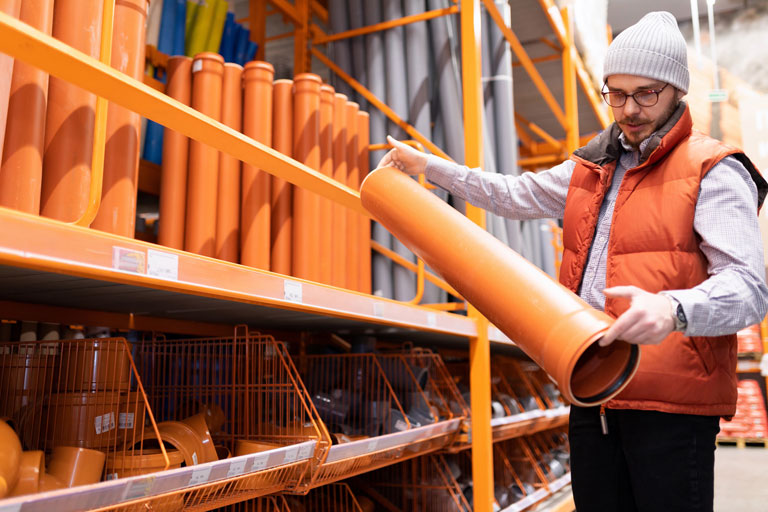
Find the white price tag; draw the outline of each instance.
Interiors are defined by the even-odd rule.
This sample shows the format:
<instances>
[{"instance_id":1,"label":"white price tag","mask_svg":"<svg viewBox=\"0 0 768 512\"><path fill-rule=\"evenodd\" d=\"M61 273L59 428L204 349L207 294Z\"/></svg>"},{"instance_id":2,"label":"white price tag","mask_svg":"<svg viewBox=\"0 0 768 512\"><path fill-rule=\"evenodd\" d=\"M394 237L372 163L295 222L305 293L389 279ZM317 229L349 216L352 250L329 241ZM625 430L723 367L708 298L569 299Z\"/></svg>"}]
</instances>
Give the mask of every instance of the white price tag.
<instances>
[{"instance_id":1,"label":"white price tag","mask_svg":"<svg viewBox=\"0 0 768 512\"><path fill-rule=\"evenodd\" d=\"M289 447L285 452L284 459L283 463L291 463L295 461L297 457L298 453L298 448L296 447Z\"/></svg>"},{"instance_id":2,"label":"white price tag","mask_svg":"<svg viewBox=\"0 0 768 512\"><path fill-rule=\"evenodd\" d=\"M241 460L232 461L229 468L227 473L227 477L233 477L241 475L245 472L246 459Z\"/></svg>"},{"instance_id":3,"label":"white price tag","mask_svg":"<svg viewBox=\"0 0 768 512\"><path fill-rule=\"evenodd\" d=\"M251 471L257 471L265 469L267 465L268 457L266 456L260 456L254 459Z\"/></svg>"},{"instance_id":4,"label":"white price tag","mask_svg":"<svg viewBox=\"0 0 768 512\"><path fill-rule=\"evenodd\" d=\"M203 61L198 59L193 61L192 72L194 73L202 70L203 66Z\"/></svg>"},{"instance_id":5,"label":"white price tag","mask_svg":"<svg viewBox=\"0 0 768 512\"><path fill-rule=\"evenodd\" d=\"M308 444L308 445L303 446L299 449L298 456L299 459L302 460L309 458L312 454L313 446Z\"/></svg>"},{"instance_id":6,"label":"white price tag","mask_svg":"<svg viewBox=\"0 0 768 512\"><path fill-rule=\"evenodd\" d=\"M97 435L100 435L102 432L102 416L96 416L94 419L94 424L95 430Z\"/></svg>"},{"instance_id":7,"label":"white price tag","mask_svg":"<svg viewBox=\"0 0 768 512\"><path fill-rule=\"evenodd\" d=\"M378 443L378 439L373 439L368 441L367 448L367 452L370 453L376 451Z\"/></svg>"},{"instance_id":8,"label":"white price tag","mask_svg":"<svg viewBox=\"0 0 768 512\"><path fill-rule=\"evenodd\" d=\"M210 466L194 470L188 484L188 485L193 486L200 485L208 482L212 469Z\"/></svg>"},{"instance_id":9,"label":"white price tag","mask_svg":"<svg viewBox=\"0 0 768 512\"><path fill-rule=\"evenodd\" d=\"M118 425L119 429L129 429L133 428L134 424L134 413L119 413L118 421Z\"/></svg>"},{"instance_id":10,"label":"white price tag","mask_svg":"<svg viewBox=\"0 0 768 512\"><path fill-rule=\"evenodd\" d=\"M149 249L147 255L148 265L147 274L151 276L174 281L178 281L178 255L157 250Z\"/></svg>"},{"instance_id":11,"label":"white price tag","mask_svg":"<svg viewBox=\"0 0 768 512\"><path fill-rule=\"evenodd\" d=\"M383 305L380 303L374 303L373 306L373 313L375 317L379 317L379 318L383 317Z\"/></svg>"},{"instance_id":12,"label":"white price tag","mask_svg":"<svg viewBox=\"0 0 768 512\"><path fill-rule=\"evenodd\" d=\"M192 454L193 464L196 465L198 464L198 457L196 452L193 452Z\"/></svg>"},{"instance_id":13,"label":"white price tag","mask_svg":"<svg viewBox=\"0 0 768 512\"><path fill-rule=\"evenodd\" d=\"M284 280L284 300L291 302L301 304L303 299L302 296L302 283L297 282L289 280Z\"/></svg>"},{"instance_id":14,"label":"white price tag","mask_svg":"<svg viewBox=\"0 0 768 512\"><path fill-rule=\"evenodd\" d=\"M433 328L437 326L437 320L436 315L437 314L429 312L431 313L427 313L427 324L429 327L433 327Z\"/></svg>"}]
</instances>

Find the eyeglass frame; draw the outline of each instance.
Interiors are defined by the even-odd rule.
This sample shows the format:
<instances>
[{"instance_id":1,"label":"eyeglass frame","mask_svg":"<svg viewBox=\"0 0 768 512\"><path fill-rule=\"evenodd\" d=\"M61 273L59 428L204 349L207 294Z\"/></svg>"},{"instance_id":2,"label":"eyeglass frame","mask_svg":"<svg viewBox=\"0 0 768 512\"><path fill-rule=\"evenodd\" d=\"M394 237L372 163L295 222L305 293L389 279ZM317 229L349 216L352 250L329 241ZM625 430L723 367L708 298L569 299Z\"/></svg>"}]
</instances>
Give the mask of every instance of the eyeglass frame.
<instances>
[{"instance_id":1,"label":"eyeglass frame","mask_svg":"<svg viewBox=\"0 0 768 512\"><path fill-rule=\"evenodd\" d=\"M629 94L622 91L601 91L601 95L606 103L613 108L622 108L626 103L627 99L631 97L636 104L641 107L651 107L658 104L660 94L666 87L670 85L669 83L664 83L666 84L659 89L646 89ZM655 93L655 101L650 104L641 104L635 97L635 95L642 94L646 94L649 93ZM622 94L625 100L619 105L613 105L607 100L608 95L618 93ZM607 85L607 81L603 87L604 89Z\"/></svg>"}]
</instances>

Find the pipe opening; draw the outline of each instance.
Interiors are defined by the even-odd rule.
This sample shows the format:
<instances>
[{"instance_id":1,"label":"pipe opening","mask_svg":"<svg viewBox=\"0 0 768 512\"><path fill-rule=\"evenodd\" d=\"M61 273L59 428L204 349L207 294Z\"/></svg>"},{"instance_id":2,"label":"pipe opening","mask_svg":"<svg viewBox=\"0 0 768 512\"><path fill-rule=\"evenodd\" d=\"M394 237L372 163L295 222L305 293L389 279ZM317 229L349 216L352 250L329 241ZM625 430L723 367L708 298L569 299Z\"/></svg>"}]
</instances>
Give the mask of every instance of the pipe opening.
<instances>
[{"instance_id":1,"label":"pipe opening","mask_svg":"<svg viewBox=\"0 0 768 512\"><path fill-rule=\"evenodd\" d=\"M593 405L603 401L614 393L631 377L639 356L639 346L617 341L606 347L600 347L597 339L581 355L574 368L571 378L571 388L573 396L583 403Z\"/></svg>"}]
</instances>

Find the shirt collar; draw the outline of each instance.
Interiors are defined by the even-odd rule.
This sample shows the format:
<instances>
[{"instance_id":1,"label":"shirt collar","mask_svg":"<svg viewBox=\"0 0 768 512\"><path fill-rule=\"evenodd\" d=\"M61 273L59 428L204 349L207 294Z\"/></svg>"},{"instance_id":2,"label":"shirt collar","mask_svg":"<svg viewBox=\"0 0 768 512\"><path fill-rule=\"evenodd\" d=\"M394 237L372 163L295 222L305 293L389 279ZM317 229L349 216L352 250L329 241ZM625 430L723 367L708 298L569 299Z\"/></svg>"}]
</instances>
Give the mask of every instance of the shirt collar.
<instances>
[{"instance_id":1,"label":"shirt collar","mask_svg":"<svg viewBox=\"0 0 768 512\"><path fill-rule=\"evenodd\" d=\"M623 132L620 132L618 139L622 147L625 151L630 153L639 152L639 154L642 154L650 142L650 141L657 132L654 132L647 138L641 142L638 149L636 149L627 143L626 138Z\"/></svg>"}]
</instances>

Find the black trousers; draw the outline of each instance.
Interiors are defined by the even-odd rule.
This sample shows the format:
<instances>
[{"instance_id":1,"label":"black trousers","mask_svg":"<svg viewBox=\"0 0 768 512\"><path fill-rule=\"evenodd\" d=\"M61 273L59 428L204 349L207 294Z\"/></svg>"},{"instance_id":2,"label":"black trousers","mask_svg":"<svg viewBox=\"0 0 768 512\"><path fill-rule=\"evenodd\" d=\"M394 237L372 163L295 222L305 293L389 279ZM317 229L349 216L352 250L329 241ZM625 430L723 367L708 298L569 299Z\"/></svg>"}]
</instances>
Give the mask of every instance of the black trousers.
<instances>
[{"instance_id":1,"label":"black trousers","mask_svg":"<svg viewBox=\"0 0 768 512\"><path fill-rule=\"evenodd\" d=\"M586 408L571 406L569 429L571 452L572 489L577 512L712 512L714 493L714 462L715 438L719 430L719 417L699 416L635 410L606 410L608 434L603 434L598 407Z\"/></svg>"}]
</instances>

